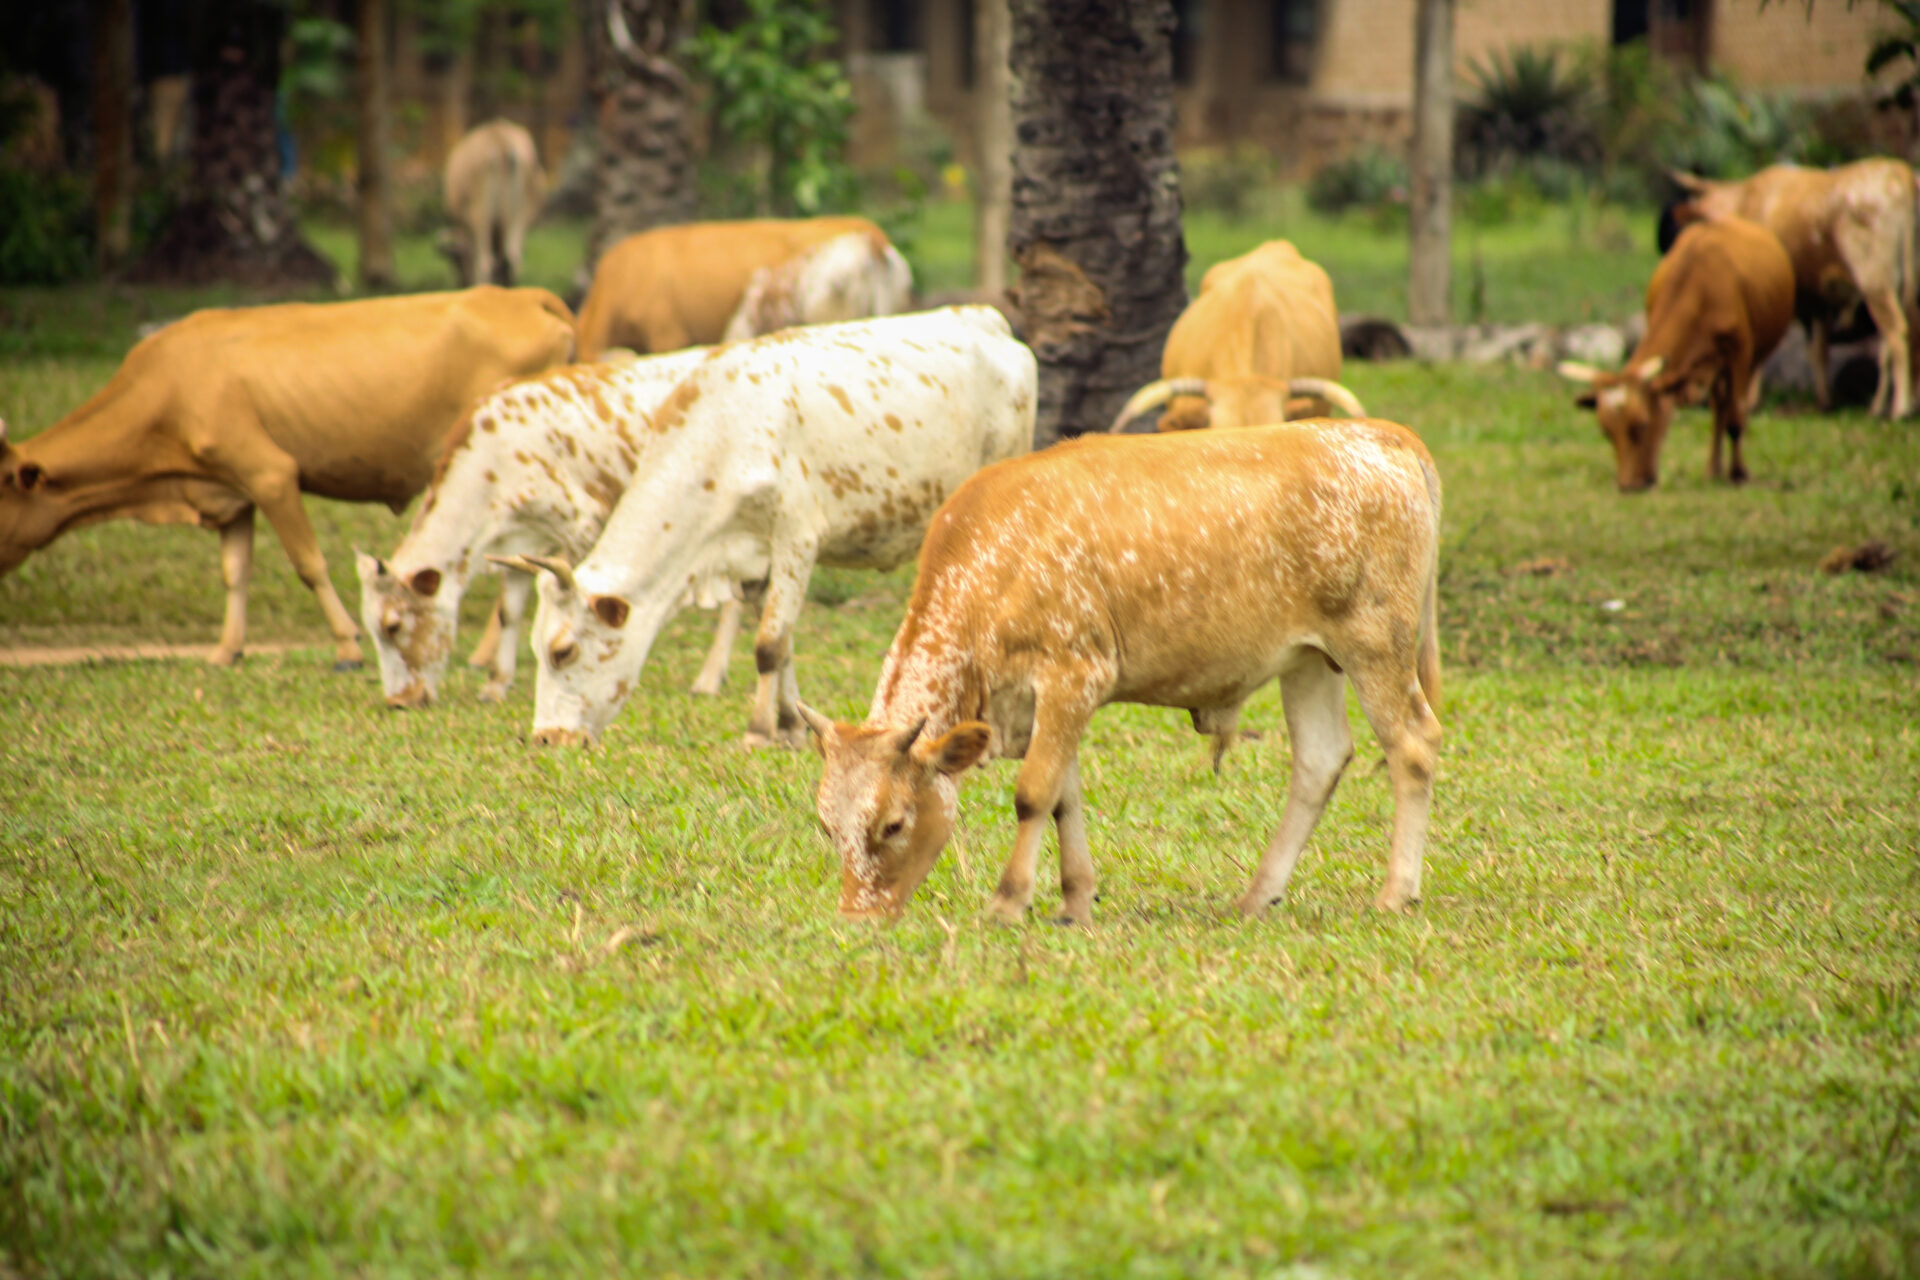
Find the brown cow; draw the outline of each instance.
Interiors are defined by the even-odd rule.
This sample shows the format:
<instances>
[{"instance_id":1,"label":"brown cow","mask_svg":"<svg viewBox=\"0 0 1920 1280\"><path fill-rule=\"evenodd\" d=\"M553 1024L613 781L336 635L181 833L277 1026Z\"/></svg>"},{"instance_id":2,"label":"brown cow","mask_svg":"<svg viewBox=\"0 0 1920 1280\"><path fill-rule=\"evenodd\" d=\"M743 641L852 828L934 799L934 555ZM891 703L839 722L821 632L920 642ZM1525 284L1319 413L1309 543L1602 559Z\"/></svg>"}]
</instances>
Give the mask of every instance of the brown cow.
<instances>
[{"instance_id":1,"label":"brown cow","mask_svg":"<svg viewBox=\"0 0 1920 1280\"><path fill-rule=\"evenodd\" d=\"M439 249L453 262L463 287L479 284L515 285L519 277L525 236L541 210L546 181L532 136L521 125L499 118L470 130L448 154L444 175L445 203L452 224Z\"/></svg>"},{"instance_id":2,"label":"brown cow","mask_svg":"<svg viewBox=\"0 0 1920 1280\"><path fill-rule=\"evenodd\" d=\"M926 876L952 833L959 776L989 754L1024 758L1014 787L1018 833L991 910L1017 920L1032 902L1037 854L1050 819L1058 830L1064 919L1088 922L1095 890L1076 756L1082 733L1097 708L1115 701L1187 709L1200 733L1231 733L1246 698L1277 677L1292 745L1292 780L1279 827L1239 905L1249 915L1278 899L1353 750L1344 695L1348 678L1384 750L1396 800L1388 873L1375 905L1394 910L1417 899L1441 727L1431 708L1439 693L1436 587L1441 491L1432 460L1415 434L1391 422L1335 420L1135 439L1084 438L982 469L940 506L925 537L912 599L887 656L865 724L837 724L801 706L826 758L816 809L842 858L841 914L856 917L897 915Z\"/></svg>"},{"instance_id":3,"label":"brown cow","mask_svg":"<svg viewBox=\"0 0 1920 1280\"><path fill-rule=\"evenodd\" d=\"M1569 361L1558 366L1563 376L1592 386L1576 402L1597 411L1601 426L1615 448L1618 486L1623 491L1642 491L1657 482L1659 454L1676 405L1707 391L1714 418L1708 476L1717 480L1722 473L1722 436L1731 440L1731 481L1741 484L1748 476L1741 449L1751 393L1758 368L1792 323L1794 293L1793 267L1783 246L1765 227L1739 217L1687 226L1655 271L1647 292L1647 330L1622 373L1608 373Z\"/></svg>"},{"instance_id":4,"label":"brown cow","mask_svg":"<svg viewBox=\"0 0 1920 1280\"><path fill-rule=\"evenodd\" d=\"M824 217L801 220L769 220L697 223L657 228L627 237L608 249L598 262L579 320L580 360L592 360L609 347L624 347L646 355L720 342L757 269L779 266L795 255L826 240L852 232L865 232L885 241L884 233L866 218Z\"/></svg>"},{"instance_id":5,"label":"brown cow","mask_svg":"<svg viewBox=\"0 0 1920 1280\"><path fill-rule=\"evenodd\" d=\"M1160 432L1278 422L1308 406L1289 397L1313 397L1355 417L1366 416L1357 399L1337 383L1343 357L1332 283L1323 268L1303 258L1289 240L1272 240L1242 256L1215 264L1203 277L1199 293L1174 324L1163 351L1162 379L1138 391L1110 428L1120 432L1131 420L1164 403L1169 406L1158 422Z\"/></svg>"},{"instance_id":6,"label":"brown cow","mask_svg":"<svg viewBox=\"0 0 1920 1280\"><path fill-rule=\"evenodd\" d=\"M1915 235L1920 223L1914 172L1905 162L1889 159L1871 159L1829 170L1776 164L1740 182L1718 182L1677 172L1671 176L1692 194L1670 210L1675 224L1739 216L1761 223L1779 239L1792 263L1799 311L1808 323L1816 396L1823 409L1832 404L1827 369L1830 314L1837 285L1848 285L1862 297L1882 335L1881 376L1871 411L1903 419L1914 407L1912 364L1916 296Z\"/></svg>"},{"instance_id":7,"label":"brown cow","mask_svg":"<svg viewBox=\"0 0 1920 1280\"><path fill-rule=\"evenodd\" d=\"M107 385L66 418L15 447L0 439L0 574L71 528L122 517L219 529L226 596L225 623L211 661L230 665L243 653L254 509L264 510L298 572L325 612L342 664L359 662L356 626L336 595L299 494L386 504L397 513L430 482L446 433L478 396L505 379L564 363L573 348L572 316L563 303L545 290L484 287L468 291L327 304L297 304L196 312L137 344Z\"/></svg>"}]
</instances>

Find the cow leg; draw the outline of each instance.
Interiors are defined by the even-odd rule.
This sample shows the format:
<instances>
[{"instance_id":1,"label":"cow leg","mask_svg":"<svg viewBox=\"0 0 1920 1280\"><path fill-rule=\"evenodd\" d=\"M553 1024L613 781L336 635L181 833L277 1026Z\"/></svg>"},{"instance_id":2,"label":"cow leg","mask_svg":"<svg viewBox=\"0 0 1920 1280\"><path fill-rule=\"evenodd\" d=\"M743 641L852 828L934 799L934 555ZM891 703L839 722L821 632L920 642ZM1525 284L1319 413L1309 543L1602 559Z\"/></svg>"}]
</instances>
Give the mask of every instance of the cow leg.
<instances>
[{"instance_id":1,"label":"cow leg","mask_svg":"<svg viewBox=\"0 0 1920 1280\"><path fill-rule=\"evenodd\" d=\"M221 569L226 594L224 620L219 643L209 656L209 662L217 666L232 666L243 656L247 618L247 601L251 575L254 525L254 508L248 507L239 516L219 529Z\"/></svg>"},{"instance_id":2,"label":"cow leg","mask_svg":"<svg viewBox=\"0 0 1920 1280\"><path fill-rule=\"evenodd\" d=\"M471 668L487 668L495 665L502 634L503 624L502 614L505 607L505 588L489 614L483 634L467 659L467 666Z\"/></svg>"},{"instance_id":3,"label":"cow leg","mask_svg":"<svg viewBox=\"0 0 1920 1280\"><path fill-rule=\"evenodd\" d=\"M524 247L524 241L527 229L525 222L517 219L507 226L504 237L502 260L503 277L502 284L512 288L520 278Z\"/></svg>"},{"instance_id":4,"label":"cow leg","mask_svg":"<svg viewBox=\"0 0 1920 1280\"><path fill-rule=\"evenodd\" d=\"M1831 392L1828 367L1830 338L1829 321L1824 312L1817 311L1807 321L1809 337L1809 357L1817 406L1824 412L1831 409Z\"/></svg>"},{"instance_id":5,"label":"cow leg","mask_svg":"<svg viewBox=\"0 0 1920 1280\"><path fill-rule=\"evenodd\" d=\"M202 450L199 456L224 481L234 484L266 515L301 580L314 593L336 642L336 669L358 668L362 661L356 624L343 606L328 575L326 563L300 499L297 463L269 440L256 424L234 424L231 436L218 447Z\"/></svg>"},{"instance_id":6,"label":"cow leg","mask_svg":"<svg viewBox=\"0 0 1920 1280\"><path fill-rule=\"evenodd\" d=\"M1346 711L1345 678L1328 663L1317 658L1308 660L1281 676L1284 715L1288 728L1292 762L1287 801L1280 821L1249 886L1237 903L1241 913L1252 917L1283 897L1291 876L1306 845L1354 752Z\"/></svg>"},{"instance_id":7,"label":"cow leg","mask_svg":"<svg viewBox=\"0 0 1920 1280\"><path fill-rule=\"evenodd\" d=\"M1064 924L1090 925L1097 884L1096 876L1091 858L1084 812L1080 774L1076 754L1068 763L1062 779L1060 796L1052 811L1059 847L1062 911L1059 921Z\"/></svg>"},{"instance_id":8,"label":"cow leg","mask_svg":"<svg viewBox=\"0 0 1920 1280\"><path fill-rule=\"evenodd\" d=\"M731 653L739 628L742 611L741 601L730 599L721 604L714 636L702 666L690 689L692 694L704 696L717 695L722 687Z\"/></svg>"},{"instance_id":9,"label":"cow leg","mask_svg":"<svg viewBox=\"0 0 1920 1280\"><path fill-rule=\"evenodd\" d=\"M782 695L783 678L792 658L792 637L817 554L817 538L809 537L775 541L761 619L756 634L754 655L758 680L745 743L750 749L770 745L804 746L806 729L795 705Z\"/></svg>"},{"instance_id":10,"label":"cow leg","mask_svg":"<svg viewBox=\"0 0 1920 1280\"><path fill-rule=\"evenodd\" d=\"M536 582L536 576L509 570L505 573L501 595L493 614L496 624L496 645L491 664L491 675L478 696L482 702L495 703L503 701L515 675L522 626L528 602Z\"/></svg>"},{"instance_id":11,"label":"cow leg","mask_svg":"<svg viewBox=\"0 0 1920 1280\"><path fill-rule=\"evenodd\" d=\"M1729 480L1736 485L1745 483L1749 474L1743 457L1743 443L1747 422L1747 410L1740 389L1746 385L1751 374L1751 356L1741 352L1733 358L1725 375L1725 384L1717 383L1713 406L1714 424L1713 467L1717 476L1720 437L1724 434L1728 439L1730 450Z\"/></svg>"},{"instance_id":12,"label":"cow leg","mask_svg":"<svg viewBox=\"0 0 1920 1280\"><path fill-rule=\"evenodd\" d=\"M1913 407L1911 355L1906 313L1897 298L1888 293L1876 291L1866 297L1869 310L1881 332L1879 385L1876 390L1872 411L1899 420L1909 415Z\"/></svg>"},{"instance_id":13,"label":"cow leg","mask_svg":"<svg viewBox=\"0 0 1920 1280\"><path fill-rule=\"evenodd\" d=\"M1412 654L1383 656L1348 666L1363 710L1384 749L1395 798L1395 811L1386 881L1374 904L1378 910L1397 910L1419 900L1424 847L1442 730L1418 684Z\"/></svg>"},{"instance_id":14,"label":"cow leg","mask_svg":"<svg viewBox=\"0 0 1920 1280\"><path fill-rule=\"evenodd\" d=\"M477 285L490 285L495 283L496 258L494 250L494 227L489 224L478 227L474 236L474 266L472 280Z\"/></svg>"},{"instance_id":15,"label":"cow leg","mask_svg":"<svg viewBox=\"0 0 1920 1280\"><path fill-rule=\"evenodd\" d=\"M1075 755L1084 715L1068 726L1046 723L1045 695L1016 783L1015 806L1018 825L1014 847L988 907L991 916L1004 923L1023 920L1034 893L1038 853L1050 818L1067 812L1079 847L1076 854L1063 834L1062 855L1063 908L1068 918L1075 918L1076 897L1084 899L1082 909L1090 914L1093 887L1077 784L1070 802L1065 795L1068 778L1078 781Z\"/></svg>"}]
</instances>

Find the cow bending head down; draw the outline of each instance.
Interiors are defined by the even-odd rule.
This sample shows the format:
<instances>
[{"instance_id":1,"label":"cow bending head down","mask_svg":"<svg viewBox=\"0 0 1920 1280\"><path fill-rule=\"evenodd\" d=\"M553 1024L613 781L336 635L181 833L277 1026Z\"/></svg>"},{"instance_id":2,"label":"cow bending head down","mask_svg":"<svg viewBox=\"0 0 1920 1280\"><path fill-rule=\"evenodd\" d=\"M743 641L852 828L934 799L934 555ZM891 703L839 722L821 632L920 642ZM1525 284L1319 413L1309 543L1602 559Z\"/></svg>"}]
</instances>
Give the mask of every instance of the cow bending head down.
<instances>
[{"instance_id":1,"label":"cow bending head down","mask_svg":"<svg viewBox=\"0 0 1920 1280\"><path fill-rule=\"evenodd\" d=\"M1678 401L1679 379L1664 375L1664 357L1654 356L1621 372L1606 372L1578 362L1561 362L1559 372L1569 380L1589 384L1589 389L1576 396L1577 406L1595 410L1601 430L1610 442L1616 456L1616 480L1620 492L1642 492L1658 482L1659 459Z\"/></svg>"},{"instance_id":2,"label":"cow bending head down","mask_svg":"<svg viewBox=\"0 0 1920 1280\"><path fill-rule=\"evenodd\" d=\"M442 574L435 568L423 568L404 578L392 572L386 562L363 552L355 555L362 590L361 619L370 636L376 637L375 650L380 662L383 686L388 690L387 705L395 710L428 706L436 696L448 662L457 628L459 596L452 592L441 594Z\"/></svg>"}]
</instances>

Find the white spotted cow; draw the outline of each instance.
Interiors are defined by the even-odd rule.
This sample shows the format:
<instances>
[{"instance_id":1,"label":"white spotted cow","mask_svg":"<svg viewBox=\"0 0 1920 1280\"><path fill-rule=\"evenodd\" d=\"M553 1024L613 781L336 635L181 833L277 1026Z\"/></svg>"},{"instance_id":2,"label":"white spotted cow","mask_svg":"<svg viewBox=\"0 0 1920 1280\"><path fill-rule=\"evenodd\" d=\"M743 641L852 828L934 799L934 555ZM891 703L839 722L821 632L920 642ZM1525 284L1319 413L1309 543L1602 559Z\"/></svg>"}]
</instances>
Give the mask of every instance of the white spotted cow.
<instances>
[{"instance_id":1,"label":"white spotted cow","mask_svg":"<svg viewBox=\"0 0 1920 1280\"><path fill-rule=\"evenodd\" d=\"M812 325L896 314L909 309L912 299L912 274L908 263L879 230L845 233L796 255L778 267L756 270L724 335L725 341L737 341L800 325Z\"/></svg>"},{"instance_id":2,"label":"white spotted cow","mask_svg":"<svg viewBox=\"0 0 1920 1280\"><path fill-rule=\"evenodd\" d=\"M804 739L792 662L793 629L815 564L884 570L912 558L939 504L980 467L1030 450L1036 402L1036 361L999 312L987 307L962 307L895 317L797 329L723 348L682 381L650 423L659 438L592 552L576 568L552 561L541 579L533 647L538 664L533 741L547 746L596 742L631 693L658 632L688 591L704 583L766 580L764 610L754 645L758 682L746 738L750 746Z\"/></svg>"},{"instance_id":3,"label":"white spotted cow","mask_svg":"<svg viewBox=\"0 0 1920 1280\"><path fill-rule=\"evenodd\" d=\"M461 598L487 555L579 558L589 552L657 437L649 431L651 416L678 381L707 357L711 348L695 348L665 356L566 366L500 388L479 401L449 437L438 471L405 539L387 560L358 554L362 621L375 646L388 707L419 708L435 698L452 650ZM533 578L511 570L496 619L500 630L482 700L503 698L514 674L519 630ZM739 603L726 601L714 649L693 690L697 693L718 692L738 625Z\"/></svg>"},{"instance_id":4,"label":"white spotted cow","mask_svg":"<svg viewBox=\"0 0 1920 1280\"><path fill-rule=\"evenodd\" d=\"M1375 906L1395 910L1417 899L1441 728L1431 708L1439 695L1436 590L1441 494L1431 457L1411 430L1385 421L1317 421L1136 439L1084 438L985 470L959 489L930 524L912 597L887 657L864 725L838 724L803 706L826 760L815 807L842 858L841 914L851 917L897 916L934 864L954 827L958 777L989 754L1023 758L1014 792L1019 831L991 907L1002 919L1022 918L1033 897L1037 854L1049 820L1057 826L1064 921L1087 924L1096 890L1076 758L1081 735L1097 708L1115 701L1187 709L1200 733L1231 732L1246 698L1277 677L1292 745L1292 777L1281 821L1239 906L1254 915L1280 896L1353 751L1345 700L1348 679L1384 751L1396 803L1387 876Z\"/></svg>"}]
</instances>

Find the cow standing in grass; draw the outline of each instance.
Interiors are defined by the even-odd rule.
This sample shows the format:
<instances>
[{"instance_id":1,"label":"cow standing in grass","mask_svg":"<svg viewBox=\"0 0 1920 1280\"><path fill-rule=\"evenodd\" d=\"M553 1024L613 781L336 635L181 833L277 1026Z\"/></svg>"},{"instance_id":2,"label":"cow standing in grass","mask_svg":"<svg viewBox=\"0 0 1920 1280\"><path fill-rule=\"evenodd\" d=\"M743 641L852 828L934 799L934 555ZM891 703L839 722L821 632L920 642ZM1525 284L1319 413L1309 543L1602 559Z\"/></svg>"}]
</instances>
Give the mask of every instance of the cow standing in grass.
<instances>
[{"instance_id":1,"label":"cow standing in grass","mask_svg":"<svg viewBox=\"0 0 1920 1280\"><path fill-rule=\"evenodd\" d=\"M462 285L487 284L514 285L519 279L526 234L538 216L544 197L546 181L531 134L525 128L508 120L494 120L470 130L448 154L444 175L444 193L450 225L438 248L452 261Z\"/></svg>"},{"instance_id":2,"label":"cow standing in grass","mask_svg":"<svg viewBox=\"0 0 1920 1280\"><path fill-rule=\"evenodd\" d=\"M774 267L756 270L725 333L725 341L739 341L795 326L837 322L896 314L908 309L912 301L912 270L896 249L879 233L856 232L835 237Z\"/></svg>"},{"instance_id":3,"label":"cow standing in grass","mask_svg":"<svg viewBox=\"0 0 1920 1280\"><path fill-rule=\"evenodd\" d=\"M1083 731L1098 707L1122 701L1186 709L1200 733L1229 734L1247 697L1278 677L1293 749L1293 773L1282 822L1239 905L1249 915L1278 899L1352 752L1344 689L1349 678L1385 752L1396 800L1391 855L1377 907L1395 909L1416 900L1441 728L1431 709L1439 694L1436 588L1441 489L1430 456L1412 431L1380 420L1314 422L1139 439L1082 439L981 471L944 504L928 529L915 588L863 725L836 723L803 706L826 760L816 809L842 859L841 913L854 918L897 915L933 866L953 830L959 775L991 754L1023 758L1014 790L1019 832L991 906L1000 918L1021 918L1033 896L1037 854L1049 819L1058 830L1064 921L1088 923L1095 892L1076 754Z\"/></svg>"},{"instance_id":4,"label":"cow standing in grass","mask_svg":"<svg viewBox=\"0 0 1920 1280\"><path fill-rule=\"evenodd\" d=\"M690 591L712 584L766 580L765 604L754 647L759 681L746 736L750 746L803 739L793 667L793 630L815 564L885 570L914 556L935 508L977 468L1031 449L1038 377L1034 359L997 310L969 307L792 330L724 348L683 380L653 418L647 459L585 562L544 567L533 649L538 660L533 738L541 744L586 744L599 738L631 693L660 629Z\"/></svg>"},{"instance_id":5,"label":"cow standing in grass","mask_svg":"<svg viewBox=\"0 0 1920 1280\"><path fill-rule=\"evenodd\" d=\"M243 653L255 507L266 513L302 581L313 591L335 638L337 662L356 666L361 659L355 624L336 594L300 495L385 504L398 513L430 482L449 431L477 397L506 379L539 371L571 358L572 315L560 300L542 289L480 289L352 302L198 311L135 345L108 385L67 417L16 447L0 439L0 574L69 529L124 516L152 523L188 523L219 530L226 617L212 662L231 665Z\"/></svg>"},{"instance_id":6,"label":"cow standing in grass","mask_svg":"<svg viewBox=\"0 0 1920 1280\"><path fill-rule=\"evenodd\" d=\"M673 387L709 355L710 348L696 348L664 356L564 367L503 387L481 400L449 439L440 468L408 534L388 559L358 555L363 619L378 658L388 706L397 709L423 707L436 696L454 640L460 600L487 555L581 558L590 551L655 440L650 419ZM505 696L515 670L519 630L533 578L510 570L498 615L499 631L482 700L494 702ZM738 626L740 602L727 599L709 658L692 691L717 694Z\"/></svg>"}]
</instances>

